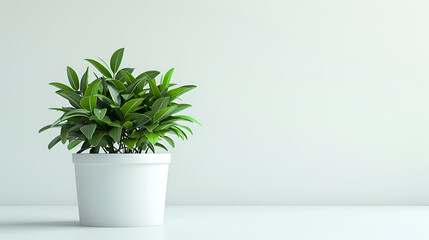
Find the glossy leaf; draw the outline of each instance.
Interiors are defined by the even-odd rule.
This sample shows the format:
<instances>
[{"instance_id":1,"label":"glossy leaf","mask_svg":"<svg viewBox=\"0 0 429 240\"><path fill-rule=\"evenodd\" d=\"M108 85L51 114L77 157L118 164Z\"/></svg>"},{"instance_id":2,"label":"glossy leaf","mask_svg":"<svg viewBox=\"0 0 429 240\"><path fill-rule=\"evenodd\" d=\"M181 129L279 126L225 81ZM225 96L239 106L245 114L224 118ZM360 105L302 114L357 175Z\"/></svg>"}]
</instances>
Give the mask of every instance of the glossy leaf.
<instances>
[{"instance_id":1,"label":"glossy leaf","mask_svg":"<svg viewBox=\"0 0 429 240\"><path fill-rule=\"evenodd\" d=\"M116 75L115 78L115 79L120 81L123 82L123 73L122 71L128 72L128 73L132 74L134 70L134 68L124 68L120 70L119 70Z\"/></svg>"},{"instance_id":2,"label":"glossy leaf","mask_svg":"<svg viewBox=\"0 0 429 240\"><path fill-rule=\"evenodd\" d=\"M162 138L168 142L173 148L175 148L175 144L173 140L169 137L167 136L163 136Z\"/></svg>"},{"instance_id":3,"label":"glossy leaf","mask_svg":"<svg viewBox=\"0 0 429 240\"><path fill-rule=\"evenodd\" d=\"M144 134L150 142L150 143L154 144L158 141L159 137L159 135L155 133L148 133L150 132Z\"/></svg>"},{"instance_id":4,"label":"glossy leaf","mask_svg":"<svg viewBox=\"0 0 429 240\"><path fill-rule=\"evenodd\" d=\"M185 129L190 133L193 134L192 130L187 126L183 125L178 125L178 127L181 127Z\"/></svg>"},{"instance_id":5,"label":"glossy leaf","mask_svg":"<svg viewBox=\"0 0 429 240\"><path fill-rule=\"evenodd\" d=\"M130 149L133 149L136 144L138 140L139 139L125 139L121 141Z\"/></svg>"},{"instance_id":6,"label":"glossy leaf","mask_svg":"<svg viewBox=\"0 0 429 240\"><path fill-rule=\"evenodd\" d=\"M97 146L99 143L101 139L105 134L105 132L96 132L89 141L92 146Z\"/></svg>"},{"instance_id":7,"label":"glossy leaf","mask_svg":"<svg viewBox=\"0 0 429 240\"><path fill-rule=\"evenodd\" d=\"M130 121L126 121L123 125L123 127L127 129L131 129L132 127L132 122Z\"/></svg>"},{"instance_id":8,"label":"glossy leaf","mask_svg":"<svg viewBox=\"0 0 429 240\"><path fill-rule=\"evenodd\" d=\"M156 112L153 118L153 122L161 121L162 120L170 116L171 116L172 113L177 106L170 106L170 107L162 109Z\"/></svg>"},{"instance_id":9,"label":"glossy leaf","mask_svg":"<svg viewBox=\"0 0 429 240\"><path fill-rule=\"evenodd\" d=\"M159 124L157 123L151 123L153 124L146 125L145 128L150 132L151 132L157 127L158 127Z\"/></svg>"},{"instance_id":10,"label":"glossy leaf","mask_svg":"<svg viewBox=\"0 0 429 240\"><path fill-rule=\"evenodd\" d=\"M174 70L174 68L173 68L169 70L165 75L162 81L161 90L163 90L167 88L170 82L172 74Z\"/></svg>"},{"instance_id":11,"label":"glossy leaf","mask_svg":"<svg viewBox=\"0 0 429 240\"><path fill-rule=\"evenodd\" d=\"M64 84L56 82L52 82L48 84L56 87L60 89L65 91L74 92L74 90L68 86Z\"/></svg>"},{"instance_id":12,"label":"glossy leaf","mask_svg":"<svg viewBox=\"0 0 429 240\"><path fill-rule=\"evenodd\" d=\"M67 67L67 75L70 85L74 90L78 90L79 88L79 81L78 77L76 73L71 67Z\"/></svg>"},{"instance_id":13,"label":"glossy leaf","mask_svg":"<svg viewBox=\"0 0 429 240\"><path fill-rule=\"evenodd\" d=\"M117 80L110 80L107 82L110 82L114 84L115 86L119 91L120 92L126 92L126 88L124 84L121 81Z\"/></svg>"},{"instance_id":14,"label":"glossy leaf","mask_svg":"<svg viewBox=\"0 0 429 240\"><path fill-rule=\"evenodd\" d=\"M80 92L85 93L86 90L88 86L89 78L89 67L87 67L86 71L83 75L80 82Z\"/></svg>"},{"instance_id":15,"label":"glossy leaf","mask_svg":"<svg viewBox=\"0 0 429 240\"><path fill-rule=\"evenodd\" d=\"M84 94L84 97L90 96L94 96L94 95L98 94L100 87L101 80L100 82L100 80L96 80L92 82L87 88Z\"/></svg>"},{"instance_id":16,"label":"glossy leaf","mask_svg":"<svg viewBox=\"0 0 429 240\"><path fill-rule=\"evenodd\" d=\"M149 79L149 81L150 89L153 95L157 98L161 97L161 94L157 86L156 87L156 83L154 79Z\"/></svg>"},{"instance_id":17,"label":"glossy leaf","mask_svg":"<svg viewBox=\"0 0 429 240\"><path fill-rule=\"evenodd\" d=\"M121 70L122 77L125 81L127 84L131 84L133 82L137 80L129 73L129 72Z\"/></svg>"},{"instance_id":18,"label":"glossy leaf","mask_svg":"<svg viewBox=\"0 0 429 240\"><path fill-rule=\"evenodd\" d=\"M120 65L123 57L124 52L124 48L121 48L116 51L115 51L110 60L110 66L113 73L116 73L119 68Z\"/></svg>"},{"instance_id":19,"label":"glossy leaf","mask_svg":"<svg viewBox=\"0 0 429 240\"><path fill-rule=\"evenodd\" d=\"M173 89L168 91L166 95L171 97L170 100L172 101L185 93L197 87L193 85L186 85L188 86L184 86Z\"/></svg>"},{"instance_id":20,"label":"glossy leaf","mask_svg":"<svg viewBox=\"0 0 429 240\"><path fill-rule=\"evenodd\" d=\"M131 112L141 104L143 100L143 98L136 98L138 99L133 99L126 102L120 109L120 110L124 116Z\"/></svg>"},{"instance_id":21,"label":"glossy leaf","mask_svg":"<svg viewBox=\"0 0 429 240\"><path fill-rule=\"evenodd\" d=\"M65 144L69 135L68 127L67 125L63 125L61 128L60 134L61 140L62 143Z\"/></svg>"},{"instance_id":22,"label":"glossy leaf","mask_svg":"<svg viewBox=\"0 0 429 240\"><path fill-rule=\"evenodd\" d=\"M108 83L107 86L108 89L110 94L111 98L116 104L121 105L121 97L119 91L114 84L110 83Z\"/></svg>"},{"instance_id":23,"label":"glossy leaf","mask_svg":"<svg viewBox=\"0 0 429 240\"><path fill-rule=\"evenodd\" d=\"M80 108L80 101L81 97L77 94L73 92L63 91L64 90L59 90L55 92L57 93L57 94L67 99L73 107L78 108Z\"/></svg>"},{"instance_id":24,"label":"glossy leaf","mask_svg":"<svg viewBox=\"0 0 429 240\"><path fill-rule=\"evenodd\" d=\"M97 101L97 97L95 96L89 96L87 97L83 97L80 102L81 106L85 109L89 111L93 111L93 109L95 109Z\"/></svg>"},{"instance_id":25,"label":"glossy leaf","mask_svg":"<svg viewBox=\"0 0 429 240\"><path fill-rule=\"evenodd\" d=\"M162 144L157 142L156 144L155 142L155 146L161 147L162 148L166 151L168 151L168 149Z\"/></svg>"},{"instance_id":26,"label":"glossy leaf","mask_svg":"<svg viewBox=\"0 0 429 240\"><path fill-rule=\"evenodd\" d=\"M137 76L136 79L153 79L161 73L159 71L151 70L152 71L147 71Z\"/></svg>"},{"instance_id":27,"label":"glossy leaf","mask_svg":"<svg viewBox=\"0 0 429 240\"><path fill-rule=\"evenodd\" d=\"M160 97L162 98L158 98L152 105L151 110L156 112L159 111L159 110L167 107L169 102L169 97Z\"/></svg>"},{"instance_id":28,"label":"glossy leaf","mask_svg":"<svg viewBox=\"0 0 429 240\"><path fill-rule=\"evenodd\" d=\"M136 121L136 126L139 127L143 127L144 125L152 120L153 116L156 113L153 111L148 111L150 112L143 113L141 116L137 117L135 121Z\"/></svg>"},{"instance_id":29,"label":"glossy leaf","mask_svg":"<svg viewBox=\"0 0 429 240\"><path fill-rule=\"evenodd\" d=\"M174 116L173 119L178 120L183 120L199 124L201 127L201 123L200 123L196 120L193 118L189 116L181 115L176 115L178 116Z\"/></svg>"},{"instance_id":30,"label":"glossy leaf","mask_svg":"<svg viewBox=\"0 0 429 240\"><path fill-rule=\"evenodd\" d=\"M76 139L72 141L68 144L68 147L67 145L68 150L70 150L77 146L78 145L85 140L80 139Z\"/></svg>"},{"instance_id":31,"label":"glossy leaf","mask_svg":"<svg viewBox=\"0 0 429 240\"><path fill-rule=\"evenodd\" d=\"M116 127L112 128L109 132L109 134L115 142L120 142L122 133L122 127Z\"/></svg>"},{"instance_id":32,"label":"glossy leaf","mask_svg":"<svg viewBox=\"0 0 429 240\"><path fill-rule=\"evenodd\" d=\"M98 70L105 76L111 78L112 78L112 75L108 69L98 62L94 60L90 59L84 59L89 62Z\"/></svg>"},{"instance_id":33,"label":"glossy leaf","mask_svg":"<svg viewBox=\"0 0 429 240\"><path fill-rule=\"evenodd\" d=\"M91 139L96 129L97 125L95 124L91 124L83 126L80 129L81 132L85 135L87 139Z\"/></svg>"},{"instance_id":34,"label":"glossy leaf","mask_svg":"<svg viewBox=\"0 0 429 240\"><path fill-rule=\"evenodd\" d=\"M103 119L107 111L107 109L105 108L101 109L94 109L93 111L95 116L99 119Z\"/></svg>"},{"instance_id":35,"label":"glossy leaf","mask_svg":"<svg viewBox=\"0 0 429 240\"><path fill-rule=\"evenodd\" d=\"M58 136L54 138L48 145L48 149L50 149L54 146L59 142L60 142L61 138L62 137Z\"/></svg>"}]
</instances>

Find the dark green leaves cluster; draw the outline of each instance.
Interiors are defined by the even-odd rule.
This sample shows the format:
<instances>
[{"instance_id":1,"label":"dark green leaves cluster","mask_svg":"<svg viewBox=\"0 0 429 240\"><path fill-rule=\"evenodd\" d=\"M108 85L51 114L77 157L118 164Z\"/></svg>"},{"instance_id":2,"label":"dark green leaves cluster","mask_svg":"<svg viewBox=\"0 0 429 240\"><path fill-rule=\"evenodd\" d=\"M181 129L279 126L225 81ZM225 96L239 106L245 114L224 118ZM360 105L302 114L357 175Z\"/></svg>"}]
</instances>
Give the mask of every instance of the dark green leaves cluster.
<instances>
[{"instance_id":1,"label":"dark green leaves cluster","mask_svg":"<svg viewBox=\"0 0 429 240\"><path fill-rule=\"evenodd\" d=\"M69 101L71 106L51 109L63 112L62 116L54 122L40 129L39 132L56 127L60 128L60 135L54 138L48 145L49 149L61 141L69 150L81 144L78 154L88 149L91 153L98 153L101 148L108 153L139 153L151 151L155 153L155 148L159 147L167 150L166 143L173 147L176 145L170 136L175 136L183 140L187 138L187 132L193 134L189 126L181 125L182 121L200 124L192 117L176 114L192 106L188 104L176 102L181 95L195 88L197 86L189 85L173 88L176 84L169 83L174 69L170 69L166 74L157 81L158 71L148 71L133 76L134 68L120 68L124 52L123 48L114 52L110 60L110 66L102 60L85 59L90 63L102 74L90 81L89 67L80 79L75 71L71 67L67 67L67 74L69 85L55 82L49 84L59 89L56 93Z\"/></svg>"}]
</instances>

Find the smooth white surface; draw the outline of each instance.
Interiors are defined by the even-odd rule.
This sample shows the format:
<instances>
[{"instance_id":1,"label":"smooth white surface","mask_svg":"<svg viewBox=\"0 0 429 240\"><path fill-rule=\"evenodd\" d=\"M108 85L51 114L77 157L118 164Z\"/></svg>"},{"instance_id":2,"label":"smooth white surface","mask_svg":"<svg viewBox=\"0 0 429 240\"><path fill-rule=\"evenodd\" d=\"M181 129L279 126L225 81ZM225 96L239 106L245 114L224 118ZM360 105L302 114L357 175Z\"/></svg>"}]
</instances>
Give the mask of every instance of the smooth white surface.
<instances>
[{"instance_id":1,"label":"smooth white surface","mask_svg":"<svg viewBox=\"0 0 429 240\"><path fill-rule=\"evenodd\" d=\"M55 88L47 84L53 81L67 83L66 66L74 66L80 77L88 64L83 59L101 57L107 60L116 48L125 47L124 66L135 66L137 72L155 68L165 73L170 67L176 67L171 81L181 84L194 84L199 87L183 96L183 100L194 107L184 112L202 121L203 127L191 126L195 134L186 142L179 141L172 153L167 200L168 204L281 204L336 204L367 205L378 204L429 205L429 161L429 1L425 0L184 0L177 1L103 0L77 0L69 1L47 0L1 0L0 5L0 68L2 88L0 96L0 204L76 204L76 193L70 152L60 145L48 152L47 144L59 133L59 129L37 134L38 129L58 118L60 114L46 109L68 103L54 93Z\"/></svg>"},{"instance_id":2,"label":"smooth white surface","mask_svg":"<svg viewBox=\"0 0 429 240\"><path fill-rule=\"evenodd\" d=\"M115 227L124 227L147 226L158 225L163 223L169 162L170 162L170 154L151 155L143 154L73 154L73 160L75 167L80 223L81 225L90 226Z\"/></svg>"},{"instance_id":3,"label":"smooth white surface","mask_svg":"<svg viewBox=\"0 0 429 240\"><path fill-rule=\"evenodd\" d=\"M167 153L145 154L107 154L103 153L95 154L83 153L78 154L73 154L73 163L82 164L142 164L148 164L155 163L153 164L166 163L171 163L171 154Z\"/></svg>"},{"instance_id":4,"label":"smooth white surface","mask_svg":"<svg viewBox=\"0 0 429 240\"><path fill-rule=\"evenodd\" d=\"M259 239L282 239L305 240L313 239L322 240L416 240L427 240L429 236L429 207L289 207L273 206L269 207L261 206L256 207L248 206L233 207L219 206L194 207L188 206L167 206L165 224L160 226L144 228L102 228L82 227L78 225L77 207L0 207L0 240L33 240L37 239L50 240L89 240L98 239L109 240L118 239L185 240L211 239L216 240Z\"/></svg>"}]
</instances>

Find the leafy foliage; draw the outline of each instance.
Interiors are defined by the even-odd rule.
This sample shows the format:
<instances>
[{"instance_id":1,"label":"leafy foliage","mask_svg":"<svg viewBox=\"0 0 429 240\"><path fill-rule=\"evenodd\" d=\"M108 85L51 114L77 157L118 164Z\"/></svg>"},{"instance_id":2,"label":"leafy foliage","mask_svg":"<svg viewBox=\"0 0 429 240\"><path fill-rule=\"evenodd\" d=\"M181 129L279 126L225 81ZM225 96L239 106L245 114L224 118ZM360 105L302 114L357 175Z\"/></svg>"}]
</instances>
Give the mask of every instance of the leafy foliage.
<instances>
[{"instance_id":1,"label":"leafy foliage","mask_svg":"<svg viewBox=\"0 0 429 240\"><path fill-rule=\"evenodd\" d=\"M187 138L185 130L192 134L191 128L178 123L184 121L200 124L197 120L188 116L175 114L188 108L192 105L175 102L179 96L195 88L197 86L188 85L170 89L177 84L169 83L174 69L170 69L158 82L155 78L161 73L157 71L147 71L137 75L133 75L134 68L120 68L124 52L123 47L114 52L110 60L110 66L100 59L101 63L95 60L85 59L101 73L100 77L94 73L95 79L91 81L88 67L79 81L77 73L70 67L66 67L69 85L55 82L49 84L59 89L57 94L69 101L72 106L50 109L62 112L62 116L52 123L40 129L39 133L51 128L60 128L60 134L51 141L48 146L49 150L61 141L70 150L81 144L78 154L88 149L90 153L98 153L101 148L107 153L146 153L150 150L155 153L156 146L167 150L165 143L174 148L175 144L173 139L167 135L174 135L183 140Z\"/></svg>"}]
</instances>

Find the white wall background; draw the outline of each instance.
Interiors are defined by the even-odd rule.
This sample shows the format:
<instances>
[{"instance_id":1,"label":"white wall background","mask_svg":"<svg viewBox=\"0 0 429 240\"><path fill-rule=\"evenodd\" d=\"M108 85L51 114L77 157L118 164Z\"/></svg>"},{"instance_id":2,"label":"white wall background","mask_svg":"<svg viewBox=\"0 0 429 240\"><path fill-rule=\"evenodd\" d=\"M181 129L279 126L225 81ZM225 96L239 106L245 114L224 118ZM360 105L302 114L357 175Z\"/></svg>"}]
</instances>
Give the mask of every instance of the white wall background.
<instances>
[{"instance_id":1,"label":"white wall background","mask_svg":"<svg viewBox=\"0 0 429 240\"><path fill-rule=\"evenodd\" d=\"M46 110L64 103L48 83L52 81L67 82L65 67L70 65L82 73L86 65L84 58L109 57L116 48L125 47L124 65L136 66L139 71L157 69L164 72L171 67L177 68L172 78L180 84L196 84L199 88L185 97L195 107L188 112L202 121L203 127L194 127L195 135L172 151L173 159L170 170L167 203L172 204L354 204L360 205L429 204L429 27L428 2L391 0L327 1L310 0L298 1L269 1L265 0L239 1L224 0L198 1L187 0L177 1L2 1L0 5L0 124L1 128L0 151L0 204L76 204L74 175L70 152L60 145L48 152L47 143L58 133L54 130L37 135L38 128L55 120L58 113Z\"/></svg>"}]
</instances>

